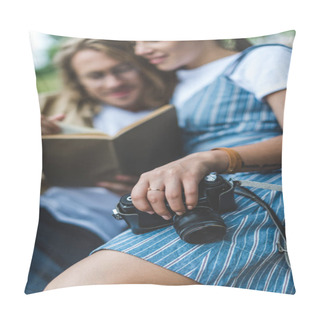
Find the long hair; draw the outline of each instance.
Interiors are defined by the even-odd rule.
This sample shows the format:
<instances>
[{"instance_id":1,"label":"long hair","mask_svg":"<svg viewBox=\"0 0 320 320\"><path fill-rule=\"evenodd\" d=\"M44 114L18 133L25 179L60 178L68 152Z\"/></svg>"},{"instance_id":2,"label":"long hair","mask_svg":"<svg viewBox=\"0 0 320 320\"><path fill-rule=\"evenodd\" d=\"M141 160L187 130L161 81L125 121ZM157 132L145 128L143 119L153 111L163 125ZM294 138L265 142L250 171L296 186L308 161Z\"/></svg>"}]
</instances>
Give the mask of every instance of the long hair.
<instances>
[{"instance_id":1,"label":"long hair","mask_svg":"<svg viewBox=\"0 0 320 320\"><path fill-rule=\"evenodd\" d=\"M169 102L176 84L176 77L174 72L166 72L158 70L155 66L149 64L145 59L134 54L134 50L130 41L101 40L71 38L64 42L54 59L55 63L58 67L62 76L63 84L63 90L68 92L75 100L88 102L97 103L86 91L80 83L71 63L72 59L77 52L87 49L90 49L105 53L108 56L121 62L128 62L138 69L144 84L144 92L142 101L143 105L146 109L153 109Z\"/></svg>"}]
</instances>

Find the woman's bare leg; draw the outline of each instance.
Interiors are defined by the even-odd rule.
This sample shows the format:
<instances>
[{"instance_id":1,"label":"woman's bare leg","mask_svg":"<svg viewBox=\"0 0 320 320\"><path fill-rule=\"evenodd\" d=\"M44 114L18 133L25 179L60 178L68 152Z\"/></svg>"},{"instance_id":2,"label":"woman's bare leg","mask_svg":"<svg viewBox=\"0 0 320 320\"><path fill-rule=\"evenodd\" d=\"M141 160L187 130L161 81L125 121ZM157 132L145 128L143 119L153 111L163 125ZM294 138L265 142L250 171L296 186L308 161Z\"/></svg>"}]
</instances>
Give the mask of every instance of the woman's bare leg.
<instances>
[{"instance_id":1,"label":"woman's bare leg","mask_svg":"<svg viewBox=\"0 0 320 320\"><path fill-rule=\"evenodd\" d=\"M72 266L48 284L45 290L49 290L57 288L76 286L100 284L150 284L173 285L189 285L198 283L188 278L158 266L134 256L115 251L107 250L101 250L86 258Z\"/></svg>"}]
</instances>

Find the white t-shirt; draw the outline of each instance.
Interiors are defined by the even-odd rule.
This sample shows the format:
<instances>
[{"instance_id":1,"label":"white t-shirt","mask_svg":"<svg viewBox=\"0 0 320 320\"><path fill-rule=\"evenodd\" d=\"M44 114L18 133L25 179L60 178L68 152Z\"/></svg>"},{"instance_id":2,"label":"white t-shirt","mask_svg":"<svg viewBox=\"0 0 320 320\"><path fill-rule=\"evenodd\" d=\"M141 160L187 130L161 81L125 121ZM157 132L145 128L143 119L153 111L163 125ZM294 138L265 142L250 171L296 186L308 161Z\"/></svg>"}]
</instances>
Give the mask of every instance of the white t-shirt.
<instances>
[{"instance_id":1,"label":"white t-shirt","mask_svg":"<svg viewBox=\"0 0 320 320\"><path fill-rule=\"evenodd\" d=\"M267 46L263 47L259 47L247 53L235 70L229 77L241 87L255 94L256 98L260 100L270 93L286 88L288 74L291 54L291 50L282 46ZM179 108L198 91L215 80L220 75L242 54L237 52L236 54L220 59L194 69L187 70L183 69L177 71L179 82L176 88L171 102L178 108Z\"/></svg>"},{"instance_id":2,"label":"white t-shirt","mask_svg":"<svg viewBox=\"0 0 320 320\"><path fill-rule=\"evenodd\" d=\"M126 111L128 110L106 105L108 106L103 106L100 113L94 117L93 122L93 127L101 131L110 135L114 135L123 128L137 121L151 112L150 110L145 110L136 112Z\"/></svg>"}]
</instances>

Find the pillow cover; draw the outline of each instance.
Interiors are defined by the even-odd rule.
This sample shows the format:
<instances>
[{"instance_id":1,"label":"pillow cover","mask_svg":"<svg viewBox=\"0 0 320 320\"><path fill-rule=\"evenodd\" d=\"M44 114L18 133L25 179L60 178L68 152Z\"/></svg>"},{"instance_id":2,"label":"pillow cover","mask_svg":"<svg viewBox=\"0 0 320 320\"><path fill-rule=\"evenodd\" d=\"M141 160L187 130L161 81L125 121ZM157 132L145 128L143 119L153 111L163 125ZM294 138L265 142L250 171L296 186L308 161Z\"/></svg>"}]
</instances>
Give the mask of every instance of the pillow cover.
<instances>
[{"instance_id":1,"label":"pillow cover","mask_svg":"<svg viewBox=\"0 0 320 320\"><path fill-rule=\"evenodd\" d=\"M283 198L281 188L281 151L283 112L283 98L286 91L294 31L288 31L280 34L249 39L237 39L194 41L140 41L136 42L70 38L41 34L32 34L41 116L43 164L38 230L25 293L41 292L53 280L71 266L94 252L109 249L127 253L152 263L196 283L250 289L289 294L295 293L291 268L286 247ZM133 207L129 194L141 174L194 153L207 151L223 153L228 165L227 170L215 169L222 174L210 174L201 182L199 203L197 207L180 216L171 212L174 218L164 219L155 214L140 213ZM153 189L150 182L149 191L160 195L168 185ZM35 39L46 46L45 50L37 48ZM188 222L188 216L195 220Z\"/></svg>"}]
</instances>

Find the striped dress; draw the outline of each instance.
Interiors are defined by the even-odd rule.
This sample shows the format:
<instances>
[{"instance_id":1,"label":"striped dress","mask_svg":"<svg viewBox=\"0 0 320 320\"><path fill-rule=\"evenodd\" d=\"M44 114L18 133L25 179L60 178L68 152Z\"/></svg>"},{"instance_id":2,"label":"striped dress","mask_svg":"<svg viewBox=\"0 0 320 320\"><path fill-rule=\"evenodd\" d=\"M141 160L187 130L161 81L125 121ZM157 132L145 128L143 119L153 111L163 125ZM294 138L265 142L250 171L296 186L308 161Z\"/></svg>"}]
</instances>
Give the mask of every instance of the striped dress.
<instances>
[{"instance_id":1,"label":"striped dress","mask_svg":"<svg viewBox=\"0 0 320 320\"><path fill-rule=\"evenodd\" d=\"M288 264L284 253L279 250L278 244L280 237L278 230L264 209L256 203L242 196L236 195L237 210L221 215L227 227L227 233L222 241L209 244L196 245L187 243L181 240L172 226L163 228L146 234L135 235L129 229L96 250L107 249L120 251L143 259L192 279L202 284L243 288L290 294L295 294L295 289L291 269ZM183 129L185 152L189 153L207 150L216 147L230 147L258 142L278 135L282 133L275 116L269 106L256 98L254 94L236 84L230 76L241 63L243 58L257 47L251 47L243 52L226 70L211 83L193 95L178 111L179 122ZM273 208L284 225L284 211L282 192L263 189L249 188ZM281 170L267 173L238 173L230 175L224 175L227 179L231 178L237 180L249 180L281 185Z\"/></svg>"}]
</instances>

